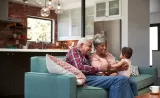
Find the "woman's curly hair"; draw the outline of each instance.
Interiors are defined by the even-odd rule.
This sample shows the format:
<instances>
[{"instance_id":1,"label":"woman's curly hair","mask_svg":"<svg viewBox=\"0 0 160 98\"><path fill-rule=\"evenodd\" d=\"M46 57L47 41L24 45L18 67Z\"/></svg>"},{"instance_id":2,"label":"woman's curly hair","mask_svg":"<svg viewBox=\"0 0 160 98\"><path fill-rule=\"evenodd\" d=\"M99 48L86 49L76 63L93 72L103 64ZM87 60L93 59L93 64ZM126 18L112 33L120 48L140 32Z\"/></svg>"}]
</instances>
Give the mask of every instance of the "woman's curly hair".
<instances>
[{"instance_id":1,"label":"woman's curly hair","mask_svg":"<svg viewBox=\"0 0 160 98\"><path fill-rule=\"evenodd\" d=\"M104 42L105 43L107 43L107 40L105 36L103 35L105 34L97 34L93 36L93 44L95 48L100 44Z\"/></svg>"}]
</instances>

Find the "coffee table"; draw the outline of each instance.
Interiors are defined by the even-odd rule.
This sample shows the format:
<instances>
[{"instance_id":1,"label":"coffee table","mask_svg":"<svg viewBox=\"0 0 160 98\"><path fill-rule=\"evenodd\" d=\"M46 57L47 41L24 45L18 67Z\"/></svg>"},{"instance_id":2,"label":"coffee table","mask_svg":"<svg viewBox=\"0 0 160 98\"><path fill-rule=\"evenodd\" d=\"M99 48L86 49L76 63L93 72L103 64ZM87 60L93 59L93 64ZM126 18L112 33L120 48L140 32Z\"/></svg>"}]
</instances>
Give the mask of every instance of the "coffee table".
<instances>
[{"instance_id":1,"label":"coffee table","mask_svg":"<svg viewBox=\"0 0 160 98\"><path fill-rule=\"evenodd\" d=\"M149 93L142 95L134 97L136 98L160 98L160 91L159 94L153 94Z\"/></svg>"}]
</instances>

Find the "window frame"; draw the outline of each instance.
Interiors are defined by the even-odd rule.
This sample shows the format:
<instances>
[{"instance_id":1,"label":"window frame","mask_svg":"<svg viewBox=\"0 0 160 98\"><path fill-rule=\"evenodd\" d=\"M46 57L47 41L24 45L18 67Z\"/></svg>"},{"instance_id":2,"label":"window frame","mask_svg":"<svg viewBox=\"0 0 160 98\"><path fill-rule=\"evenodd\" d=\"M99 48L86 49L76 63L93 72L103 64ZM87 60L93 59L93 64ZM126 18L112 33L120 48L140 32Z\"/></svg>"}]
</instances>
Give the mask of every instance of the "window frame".
<instances>
[{"instance_id":1,"label":"window frame","mask_svg":"<svg viewBox=\"0 0 160 98\"><path fill-rule=\"evenodd\" d=\"M53 44L54 43L55 31L55 20L53 19L40 17L34 16L27 16L27 19L30 18L38 19L51 21L51 38L50 42L44 42L47 43L52 43ZM28 26L28 23L27 24Z\"/></svg>"},{"instance_id":2,"label":"window frame","mask_svg":"<svg viewBox=\"0 0 160 98\"><path fill-rule=\"evenodd\" d=\"M160 50L160 23L155 23L157 24L150 24L150 27L158 27L158 35L157 33L158 37L157 35L158 39L157 37L158 41L157 44L158 42L158 49L156 50ZM155 50L154 50L152 51L157 51Z\"/></svg>"}]
</instances>

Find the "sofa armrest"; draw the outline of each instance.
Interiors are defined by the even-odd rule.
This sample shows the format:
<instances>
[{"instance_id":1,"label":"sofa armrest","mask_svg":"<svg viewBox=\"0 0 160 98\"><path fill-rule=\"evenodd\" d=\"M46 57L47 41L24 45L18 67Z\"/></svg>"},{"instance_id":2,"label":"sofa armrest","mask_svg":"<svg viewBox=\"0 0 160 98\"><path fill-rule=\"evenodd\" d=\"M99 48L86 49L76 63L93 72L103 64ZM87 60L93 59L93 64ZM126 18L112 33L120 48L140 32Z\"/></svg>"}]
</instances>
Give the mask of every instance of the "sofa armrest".
<instances>
[{"instance_id":1,"label":"sofa armrest","mask_svg":"<svg viewBox=\"0 0 160 98\"><path fill-rule=\"evenodd\" d=\"M140 74L149 74L154 76L154 84L157 85L158 81L157 83L158 79L158 69L154 67L139 67L139 70Z\"/></svg>"},{"instance_id":2,"label":"sofa armrest","mask_svg":"<svg viewBox=\"0 0 160 98\"><path fill-rule=\"evenodd\" d=\"M76 98L76 87L77 89L76 77L72 75L61 75L45 73L28 72L26 73L25 74L25 98Z\"/></svg>"}]
</instances>

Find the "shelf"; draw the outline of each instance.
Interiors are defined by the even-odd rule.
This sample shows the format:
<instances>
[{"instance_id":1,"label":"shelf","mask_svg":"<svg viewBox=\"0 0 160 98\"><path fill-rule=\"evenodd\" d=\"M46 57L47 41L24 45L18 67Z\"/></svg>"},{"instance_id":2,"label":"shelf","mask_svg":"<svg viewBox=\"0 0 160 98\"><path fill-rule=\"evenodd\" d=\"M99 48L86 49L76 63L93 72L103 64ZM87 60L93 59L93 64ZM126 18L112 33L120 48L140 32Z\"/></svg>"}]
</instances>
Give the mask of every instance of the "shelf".
<instances>
[{"instance_id":1,"label":"shelf","mask_svg":"<svg viewBox=\"0 0 160 98\"><path fill-rule=\"evenodd\" d=\"M8 27L11 29L31 29L31 27L21 27L15 26L17 27Z\"/></svg>"},{"instance_id":2,"label":"shelf","mask_svg":"<svg viewBox=\"0 0 160 98\"><path fill-rule=\"evenodd\" d=\"M10 38L10 40L29 40L31 39L23 38Z\"/></svg>"}]
</instances>

